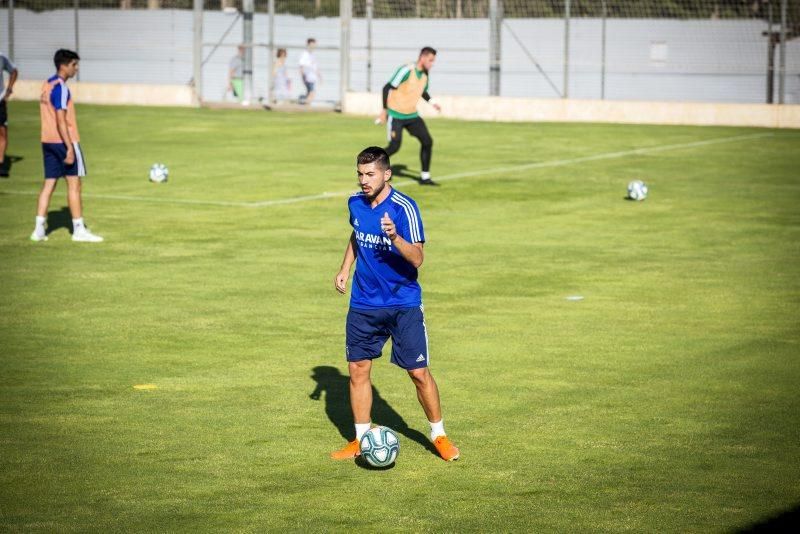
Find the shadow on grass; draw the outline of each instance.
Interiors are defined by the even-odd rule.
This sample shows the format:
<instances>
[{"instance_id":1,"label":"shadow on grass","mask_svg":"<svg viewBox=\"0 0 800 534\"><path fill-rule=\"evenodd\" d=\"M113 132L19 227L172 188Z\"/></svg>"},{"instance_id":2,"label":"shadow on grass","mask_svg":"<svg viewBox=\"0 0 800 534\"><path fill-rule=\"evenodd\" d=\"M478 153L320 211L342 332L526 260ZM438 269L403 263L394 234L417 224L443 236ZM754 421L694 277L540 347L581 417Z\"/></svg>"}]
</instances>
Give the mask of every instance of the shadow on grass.
<instances>
[{"instance_id":1,"label":"shadow on grass","mask_svg":"<svg viewBox=\"0 0 800 534\"><path fill-rule=\"evenodd\" d=\"M394 177L404 177L414 179L419 181L419 175L409 170L407 166L403 164L395 164L391 165L392 175Z\"/></svg>"},{"instance_id":2,"label":"shadow on grass","mask_svg":"<svg viewBox=\"0 0 800 534\"><path fill-rule=\"evenodd\" d=\"M752 534L756 533L760 534L767 533L792 532L798 532L797 524L800 524L800 505L797 506L762 520L756 523L736 531L739 534Z\"/></svg>"},{"instance_id":3,"label":"shadow on grass","mask_svg":"<svg viewBox=\"0 0 800 534\"><path fill-rule=\"evenodd\" d=\"M4 178L8 178L10 174L13 164L24 159L22 156L18 156L9 154L6 154L2 164L0 164L0 177Z\"/></svg>"},{"instance_id":4,"label":"shadow on grass","mask_svg":"<svg viewBox=\"0 0 800 534\"><path fill-rule=\"evenodd\" d=\"M57 211L49 211L47 217L47 225L46 236L61 228L66 228L68 232L72 233L72 219L70 211L68 207L63 207Z\"/></svg>"},{"instance_id":5,"label":"shadow on grass","mask_svg":"<svg viewBox=\"0 0 800 534\"><path fill-rule=\"evenodd\" d=\"M420 176L419 173L415 173L409 170L407 166L403 164L397 164L391 166L392 172L392 177L398 177L409 178L417 182L418 184L426 186L439 186L440 184L435 182L431 180L423 181Z\"/></svg>"},{"instance_id":6,"label":"shadow on grass","mask_svg":"<svg viewBox=\"0 0 800 534\"><path fill-rule=\"evenodd\" d=\"M325 393L325 410L328 417L345 440L353 440L354 432L354 423L349 402L349 377L341 374L337 368L330 366L318 366L313 368L311 377L317 382L316 388L310 395L311 400L320 400L323 392ZM388 427L409 439L421 445L433 454L437 454L436 449L427 437L420 431L410 428L399 413L394 410L373 386L372 420L374 424Z\"/></svg>"}]
</instances>

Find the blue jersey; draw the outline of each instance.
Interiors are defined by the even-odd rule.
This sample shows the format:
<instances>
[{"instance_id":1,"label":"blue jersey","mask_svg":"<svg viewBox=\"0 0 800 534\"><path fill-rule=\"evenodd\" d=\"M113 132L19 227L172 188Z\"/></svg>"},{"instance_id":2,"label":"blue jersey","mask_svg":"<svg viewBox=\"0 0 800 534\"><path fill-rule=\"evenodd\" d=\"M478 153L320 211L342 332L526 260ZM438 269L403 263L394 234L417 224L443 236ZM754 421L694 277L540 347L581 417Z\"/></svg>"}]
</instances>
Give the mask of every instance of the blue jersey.
<instances>
[{"instance_id":1,"label":"blue jersey","mask_svg":"<svg viewBox=\"0 0 800 534\"><path fill-rule=\"evenodd\" d=\"M392 188L388 197L373 209L363 193L354 194L348 201L351 225L354 233L356 246L356 267L352 286L350 307L363 309L397 307L415 307L421 305L421 287L417 281L418 271L413 265L403 258L381 228L380 220L386 212L395 224L397 234L410 243L421 243L425 241L421 217L417 205L411 198Z\"/></svg>"}]
</instances>

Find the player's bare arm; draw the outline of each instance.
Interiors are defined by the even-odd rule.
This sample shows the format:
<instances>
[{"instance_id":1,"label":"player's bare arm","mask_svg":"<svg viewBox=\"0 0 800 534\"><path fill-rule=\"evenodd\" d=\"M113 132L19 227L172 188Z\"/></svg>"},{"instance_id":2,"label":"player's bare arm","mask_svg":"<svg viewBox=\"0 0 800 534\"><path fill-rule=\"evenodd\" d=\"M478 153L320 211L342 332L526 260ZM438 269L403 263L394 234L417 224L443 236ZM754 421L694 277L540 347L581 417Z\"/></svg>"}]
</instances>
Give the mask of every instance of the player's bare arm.
<instances>
[{"instance_id":1,"label":"player's bare arm","mask_svg":"<svg viewBox=\"0 0 800 534\"><path fill-rule=\"evenodd\" d=\"M11 71L9 79L7 84L5 93L4 100L8 100L11 95L13 91L13 87L17 79L18 75L18 71L16 68Z\"/></svg>"},{"instance_id":2,"label":"player's bare arm","mask_svg":"<svg viewBox=\"0 0 800 534\"><path fill-rule=\"evenodd\" d=\"M415 268L419 268L423 264L424 258L423 243L410 243L397 233L395 224L389 216L387 211L381 219L381 225L384 232L391 241L393 245L405 260L412 264Z\"/></svg>"},{"instance_id":3,"label":"player's bare arm","mask_svg":"<svg viewBox=\"0 0 800 534\"><path fill-rule=\"evenodd\" d=\"M437 102L433 101L433 100L430 94L426 91L424 91L422 95L422 98L427 102L432 105L437 112L441 112L441 107Z\"/></svg>"},{"instance_id":4,"label":"player's bare arm","mask_svg":"<svg viewBox=\"0 0 800 534\"><path fill-rule=\"evenodd\" d=\"M382 89L382 109L378 118L378 123L386 123L388 116L387 108L388 104L388 96L390 92L393 88L390 83L386 83Z\"/></svg>"},{"instance_id":5,"label":"player's bare arm","mask_svg":"<svg viewBox=\"0 0 800 534\"><path fill-rule=\"evenodd\" d=\"M343 261L340 270L337 274L334 281L336 290L343 295L346 291L346 287L352 266L355 261L355 249L356 245L354 231L351 235L345 250Z\"/></svg>"},{"instance_id":6,"label":"player's bare arm","mask_svg":"<svg viewBox=\"0 0 800 534\"><path fill-rule=\"evenodd\" d=\"M68 165L74 164L75 154L74 149L67 125L66 116L67 112L63 109L59 110L56 110L57 126L58 132L62 140L66 146L67 153L64 162Z\"/></svg>"}]
</instances>

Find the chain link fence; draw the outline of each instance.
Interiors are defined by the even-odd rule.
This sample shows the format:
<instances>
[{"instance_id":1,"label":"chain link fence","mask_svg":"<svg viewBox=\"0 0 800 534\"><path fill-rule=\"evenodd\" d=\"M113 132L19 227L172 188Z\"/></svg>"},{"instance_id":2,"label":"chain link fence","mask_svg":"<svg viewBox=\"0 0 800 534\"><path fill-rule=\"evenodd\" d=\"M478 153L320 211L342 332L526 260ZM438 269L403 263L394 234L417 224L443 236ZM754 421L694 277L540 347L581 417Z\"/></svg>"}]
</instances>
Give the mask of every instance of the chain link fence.
<instances>
[{"instance_id":1,"label":"chain link fence","mask_svg":"<svg viewBox=\"0 0 800 534\"><path fill-rule=\"evenodd\" d=\"M276 97L273 84L277 50L286 49L285 71L290 82L289 99L295 99L304 92L298 62L310 36L317 40L315 55L322 76L317 88L317 101L325 105L340 102L343 90L378 92L399 65L414 61L421 46L434 46L439 52L431 81L431 94L493 95L517 97L800 104L800 0L207 0L0 0L0 34L0 48L13 57L24 79L39 79L51 75L53 50L62 47L76 49L82 57L80 80L107 83L194 84L205 102L236 101L228 81L242 43L246 101L269 101Z\"/></svg>"}]
</instances>

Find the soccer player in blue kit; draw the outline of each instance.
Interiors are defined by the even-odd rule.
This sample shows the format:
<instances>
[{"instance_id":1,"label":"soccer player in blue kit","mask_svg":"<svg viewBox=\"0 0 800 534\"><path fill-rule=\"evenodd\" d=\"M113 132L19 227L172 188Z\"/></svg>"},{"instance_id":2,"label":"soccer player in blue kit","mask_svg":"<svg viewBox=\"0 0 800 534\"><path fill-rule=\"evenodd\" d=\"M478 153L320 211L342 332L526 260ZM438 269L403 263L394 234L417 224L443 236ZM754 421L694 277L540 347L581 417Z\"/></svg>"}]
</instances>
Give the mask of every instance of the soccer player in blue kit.
<instances>
[{"instance_id":1,"label":"soccer player in blue kit","mask_svg":"<svg viewBox=\"0 0 800 534\"><path fill-rule=\"evenodd\" d=\"M392 342L391 362L407 371L416 388L418 399L430 424L432 441L440 456L447 461L458 460L460 452L445 434L437 385L429 369L428 343L417 271L423 262L424 231L418 207L411 198L392 188L389 182L392 176L388 153L380 147L368 147L357 156L357 175L362 192L351 196L348 202L352 232L346 248L341 268L334 280L336 290L344 294L352 265L356 263L346 327L346 354L350 376L350 401L355 424L355 439L330 455L334 459L349 459L360 455L359 441L371 424L372 390L370 375L372 360L381 356L383 346L391 336Z\"/></svg>"}]
</instances>

